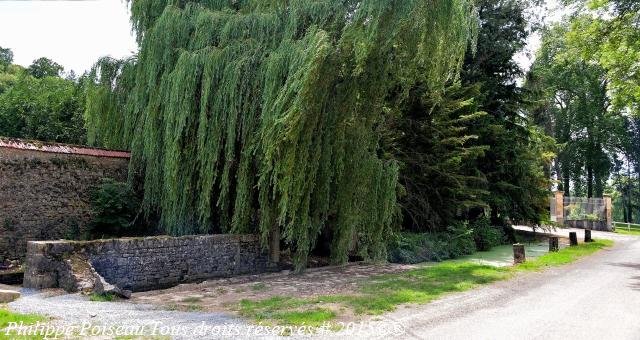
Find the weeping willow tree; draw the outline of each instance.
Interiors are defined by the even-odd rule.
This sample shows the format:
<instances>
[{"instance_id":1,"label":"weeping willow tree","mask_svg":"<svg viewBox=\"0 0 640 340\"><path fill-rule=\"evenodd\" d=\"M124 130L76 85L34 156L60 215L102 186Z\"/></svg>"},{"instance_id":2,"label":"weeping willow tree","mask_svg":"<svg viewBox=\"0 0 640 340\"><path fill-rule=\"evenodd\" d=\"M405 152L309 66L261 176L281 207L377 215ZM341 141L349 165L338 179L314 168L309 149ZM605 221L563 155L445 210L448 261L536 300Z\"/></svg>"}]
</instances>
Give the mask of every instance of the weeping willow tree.
<instances>
[{"instance_id":1,"label":"weeping willow tree","mask_svg":"<svg viewBox=\"0 0 640 340\"><path fill-rule=\"evenodd\" d=\"M295 253L294 261L298 269L302 269L320 233L330 234L332 259L336 263L346 262L349 251L356 251L367 259L385 259L385 238L390 234L398 209L397 198L399 165L380 145L387 118L400 114L400 108L415 84L422 84L436 93L457 76L468 44L476 39L477 16L472 0L131 0L132 21L140 47L137 58L124 61L101 59L93 69L86 116L91 143L132 150L131 173L143 179L145 211L159 215L161 226L171 235L218 232L260 232L265 243L275 236L286 242Z\"/></svg>"}]
</instances>

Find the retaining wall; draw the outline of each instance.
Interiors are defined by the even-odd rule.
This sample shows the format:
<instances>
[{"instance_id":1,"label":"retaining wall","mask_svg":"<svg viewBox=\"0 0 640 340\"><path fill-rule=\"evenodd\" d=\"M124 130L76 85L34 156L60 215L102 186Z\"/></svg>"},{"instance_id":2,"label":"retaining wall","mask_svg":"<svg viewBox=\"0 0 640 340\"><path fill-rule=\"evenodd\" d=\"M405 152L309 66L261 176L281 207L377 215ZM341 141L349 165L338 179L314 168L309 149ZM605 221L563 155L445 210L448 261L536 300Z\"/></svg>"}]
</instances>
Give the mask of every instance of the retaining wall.
<instances>
[{"instance_id":1,"label":"retaining wall","mask_svg":"<svg viewBox=\"0 0 640 340\"><path fill-rule=\"evenodd\" d=\"M203 281L207 279L265 272L271 268L267 254L262 250L259 239L256 235L225 235L131 238L75 242L71 241L33 241L28 243L24 288L64 288L68 291L79 291L77 273L86 269L82 259L87 259L89 265L109 283L125 290L142 291L166 288L182 283Z\"/></svg>"}]
</instances>

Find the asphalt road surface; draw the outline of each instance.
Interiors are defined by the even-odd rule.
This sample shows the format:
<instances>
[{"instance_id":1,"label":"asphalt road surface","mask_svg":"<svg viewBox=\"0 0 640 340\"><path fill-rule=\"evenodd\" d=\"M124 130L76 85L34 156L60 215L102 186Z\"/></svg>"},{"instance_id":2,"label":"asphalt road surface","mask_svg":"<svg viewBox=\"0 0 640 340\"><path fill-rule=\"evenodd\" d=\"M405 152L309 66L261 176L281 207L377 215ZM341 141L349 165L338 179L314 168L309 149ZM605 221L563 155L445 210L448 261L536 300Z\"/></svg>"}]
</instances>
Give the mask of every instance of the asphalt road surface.
<instances>
[{"instance_id":1,"label":"asphalt road surface","mask_svg":"<svg viewBox=\"0 0 640 340\"><path fill-rule=\"evenodd\" d=\"M430 304L417 307L407 307L385 316L385 320L397 323L403 327L404 333L391 338L414 339L628 339L640 340L640 237L624 236L608 233L593 232L593 238L609 238L617 240L615 246L574 263L542 272L523 275L516 278L460 294L452 295ZM379 336L372 333L367 338L390 338L388 334ZM582 237L582 230L577 234Z\"/></svg>"}]
</instances>

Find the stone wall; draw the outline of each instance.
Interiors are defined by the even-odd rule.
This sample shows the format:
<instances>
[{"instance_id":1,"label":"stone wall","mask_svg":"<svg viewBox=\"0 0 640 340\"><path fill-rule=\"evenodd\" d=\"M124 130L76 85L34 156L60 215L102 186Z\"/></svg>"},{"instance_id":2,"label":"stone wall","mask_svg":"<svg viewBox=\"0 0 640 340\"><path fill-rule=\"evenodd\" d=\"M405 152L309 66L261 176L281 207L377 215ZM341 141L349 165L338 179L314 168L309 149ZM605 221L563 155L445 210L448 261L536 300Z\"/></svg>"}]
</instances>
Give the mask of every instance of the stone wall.
<instances>
[{"instance_id":1,"label":"stone wall","mask_svg":"<svg viewBox=\"0 0 640 340\"><path fill-rule=\"evenodd\" d=\"M19 148L23 143L13 143L19 147L8 147L0 145L0 263L5 260L23 260L27 246L27 240L48 240L76 236L86 231L91 215L89 203L91 193L103 178L109 177L118 180L125 180L127 175L128 157L107 157L68 153L50 152ZM102 151L95 149L66 147L62 145L49 145L49 149L75 152L75 150L88 150L98 154ZM35 149L34 142L27 145Z\"/></svg>"},{"instance_id":2,"label":"stone wall","mask_svg":"<svg viewBox=\"0 0 640 340\"><path fill-rule=\"evenodd\" d=\"M264 272L271 268L267 255L262 250L258 236L253 235L225 235L131 238L77 242L71 241L45 241L29 242L25 276L23 286L29 288L63 288L69 291L83 290L79 283L88 271L85 261L107 282L121 289L133 291L142 291L172 287L181 283L198 282L213 278Z\"/></svg>"}]
</instances>

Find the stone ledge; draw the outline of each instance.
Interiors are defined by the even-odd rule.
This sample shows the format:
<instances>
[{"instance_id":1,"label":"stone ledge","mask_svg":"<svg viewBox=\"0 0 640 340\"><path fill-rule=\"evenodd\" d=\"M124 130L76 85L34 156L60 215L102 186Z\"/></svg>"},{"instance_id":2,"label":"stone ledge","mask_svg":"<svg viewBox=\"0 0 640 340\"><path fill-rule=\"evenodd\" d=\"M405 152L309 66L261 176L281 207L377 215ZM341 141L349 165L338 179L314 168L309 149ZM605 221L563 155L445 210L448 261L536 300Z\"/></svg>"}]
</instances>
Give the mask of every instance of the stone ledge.
<instances>
[{"instance_id":1,"label":"stone ledge","mask_svg":"<svg viewBox=\"0 0 640 340\"><path fill-rule=\"evenodd\" d=\"M9 303L14 301L21 297L21 295L19 292L10 290L0 290L0 303Z\"/></svg>"},{"instance_id":2,"label":"stone ledge","mask_svg":"<svg viewBox=\"0 0 640 340\"><path fill-rule=\"evenodd\" d=\"M30 288L63 288L69 291L85 290L83 280L79 279L82 266L78 265L78 259L92 267L105 282L122 290L140 291L167 288L182 283L196 282L214 278L265 272L274 267L268 260L268 255L263 251L258 235L241 235L219 234L217 235L199 235L179 237L162 236L139 238L110 239L89 241L33 241L28 244L27 262L24 286Z\"/></svg>"}]
</instances>

